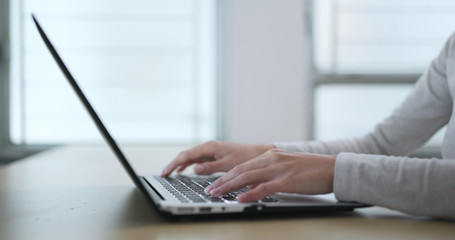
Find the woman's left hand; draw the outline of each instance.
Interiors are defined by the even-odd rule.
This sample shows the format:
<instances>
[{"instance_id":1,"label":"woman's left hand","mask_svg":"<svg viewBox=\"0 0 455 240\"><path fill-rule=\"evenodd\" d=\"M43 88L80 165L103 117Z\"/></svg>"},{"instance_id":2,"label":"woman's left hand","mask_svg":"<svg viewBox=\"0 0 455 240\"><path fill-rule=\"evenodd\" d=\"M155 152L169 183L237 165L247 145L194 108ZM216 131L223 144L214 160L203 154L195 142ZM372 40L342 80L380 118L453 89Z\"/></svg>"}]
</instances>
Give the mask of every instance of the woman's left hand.
<instances>
[{"instance_id":1,"label":"woman's left hand","mask_svg":"<svg viewBox=\"0 0 455 240\"><path fill-rule=\"evenodd\" d=\"M323 194L333 192L333 178L336 155L331 156L325 155L307 154L271 149L265 153L251 160L237 166L215 181L204 190L215 197L221 196L247 186L251 189L248 192L238 195L238 201L243 202L249 202L258 200L268 195L278 192L308 194Z\"/></svg>"}]
</instances>

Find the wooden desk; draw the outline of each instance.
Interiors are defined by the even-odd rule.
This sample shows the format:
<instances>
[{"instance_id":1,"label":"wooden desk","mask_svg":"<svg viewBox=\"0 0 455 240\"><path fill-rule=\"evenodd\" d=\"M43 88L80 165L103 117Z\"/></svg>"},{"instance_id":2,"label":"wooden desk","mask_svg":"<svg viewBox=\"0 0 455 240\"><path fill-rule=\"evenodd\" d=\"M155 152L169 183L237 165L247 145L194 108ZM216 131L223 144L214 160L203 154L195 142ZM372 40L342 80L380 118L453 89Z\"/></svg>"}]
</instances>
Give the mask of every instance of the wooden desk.
<instances>
[{"instance_id":1,"label":"wooden desk","mask_svg":"<svg viewBox=\"0 0 455 240\"><path fill-rule=\"evenodd\" d=\"M356 239L455 239L455 223L415 217L378 207L357 210L350 213L303 214L290 217L223 218L173 221L160 217L138 192L108 148L104 146L69 146L57 148L0 168L0 239L10 240L23 239L192 239ZM123 148L137 171L143 174L158 174L164 165L185 147L161 147L132 146Z\"/></svg>"}]
</instances>

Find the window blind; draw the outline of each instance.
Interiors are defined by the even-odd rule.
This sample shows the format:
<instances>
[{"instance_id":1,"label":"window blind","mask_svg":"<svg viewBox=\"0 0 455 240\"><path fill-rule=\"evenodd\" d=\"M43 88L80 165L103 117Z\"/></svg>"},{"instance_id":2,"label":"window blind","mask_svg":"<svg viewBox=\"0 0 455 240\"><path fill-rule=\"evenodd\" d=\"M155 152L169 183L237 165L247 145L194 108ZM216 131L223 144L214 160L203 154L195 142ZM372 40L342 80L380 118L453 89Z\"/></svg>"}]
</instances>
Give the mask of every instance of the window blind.
<instances>
[{"instance_id":1,"label":"window blind","mask_svg":"<svg viewBox=\"0 0 455 240\"><path fill-rule=\"evenodd\" d=\"M393 110L405 97L412 88L410 81L400 82L401 76L406 75L412 76L422 74L429 65L432 59L438 55L448 37L455 31L455 1L443 0L314 0L313 5L312 20L314 48L313 64L316 76L327 76L334 80L330 83L315 86L315 138L322 140L356 137L360 137L372 130L376 124L389 115ZM445 129L441 129L427 144L434 146L441 146ZM390 82L386 83L381 82L380 75L388 75ZM361 77L369 77L368 84ZM316 83L321 78L316 77ZM336 77L342 75L346 77Z\"/></svg>"},{"instance_id":2,"label":"window blind","mask_svg":"<svg viewBox=\"0 0 455 240\"><path fill-rule=\"evenodd\" d=\"M12 140L17 143L39 144L54 143L80 143L101 141L99 134L42 42L31 20L30 13L34 12L59 53L114 137L124 142L135 143L192 143L214 138L216 134L215 27L215 5L213 0L151 0L147 1L133 0L23 0L12 3L14 33L13 34L12 101Z\"/></svg>"},{"instance_id":3,"label":"window blind","mask_svg":"<svg viewBox=\"0 0 455 240\"><path fill-rule=\"evenodd\" d=\"M314 2L315 64L320 73L349 74L398 74L421 73L428 65L432 58L436 56L447 38L455 29L453 25L455 21L455 1L442 0L319 0Z\"/></svg>"}]
</instances>

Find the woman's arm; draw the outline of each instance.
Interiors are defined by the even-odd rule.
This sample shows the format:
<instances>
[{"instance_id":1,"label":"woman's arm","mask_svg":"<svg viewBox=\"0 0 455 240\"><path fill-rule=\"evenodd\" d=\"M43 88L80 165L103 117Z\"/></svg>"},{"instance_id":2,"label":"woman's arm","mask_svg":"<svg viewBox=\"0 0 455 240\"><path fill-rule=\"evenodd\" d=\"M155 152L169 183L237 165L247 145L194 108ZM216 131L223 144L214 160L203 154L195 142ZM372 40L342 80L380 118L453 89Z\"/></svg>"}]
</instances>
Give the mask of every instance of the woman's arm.
<instances>
[{"instance_id":1,"label":"woman's arm","mask_svg":"<svg viewBox=\"0 0 455 240\"><path fill-rule=\"evenodd\" d=\"M276 192L281 192L307 194L321 194L334 192L338 200L354 201L381 206L405 212L411 214L451 219L455 219L455 160L423 159L347 153L341 153L337 156L327 155L308 154L272 149L251 160L238 165L206 188L206 192L216 197L244 187L249 186L251 190L238 196L239 201L244 202L254 201Z\"/></svg>"},{"instance_id":2,"label":"woman's arm","mask_svg":"<svg viewBox=\"0 0 455 240\"><path fill-rule=\"evenodd\" d=\"M381 206L397 210L416 215L420 215L444 218L455 219L455 160L425 159L371 155L348 153L340 153L336 160L334 174L334 192L338 200L354 201Z\"/></svg>"}]
</instances>

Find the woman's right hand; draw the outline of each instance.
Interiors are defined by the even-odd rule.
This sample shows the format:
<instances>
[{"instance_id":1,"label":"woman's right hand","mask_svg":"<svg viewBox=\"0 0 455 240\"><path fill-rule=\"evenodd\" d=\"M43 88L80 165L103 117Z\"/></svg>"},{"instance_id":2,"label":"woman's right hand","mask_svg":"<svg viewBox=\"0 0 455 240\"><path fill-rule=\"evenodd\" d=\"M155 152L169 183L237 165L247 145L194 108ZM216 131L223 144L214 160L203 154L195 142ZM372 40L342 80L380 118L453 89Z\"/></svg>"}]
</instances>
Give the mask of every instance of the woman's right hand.
<instances>
[{"instance_id":1,"label":"woman's right hand","mask_svg":"<svg viewBox=\"0 0 455 240\"><path fill-rule=\"evenodd\" d=\"M205 175L211 174L217 172L227 172L236 166L256 157L262 154L268 150L275 147L272 145L250 145L222 142L214 141L210 141L182 152L170 163L163 169L161 176L165 177L170 175L177 168L177 172L181 172L190 165L195 164L194 170L196 174Z\"/></svg>"}]
</instances>

